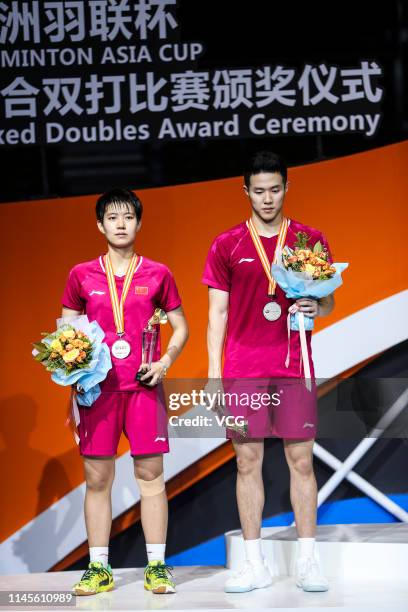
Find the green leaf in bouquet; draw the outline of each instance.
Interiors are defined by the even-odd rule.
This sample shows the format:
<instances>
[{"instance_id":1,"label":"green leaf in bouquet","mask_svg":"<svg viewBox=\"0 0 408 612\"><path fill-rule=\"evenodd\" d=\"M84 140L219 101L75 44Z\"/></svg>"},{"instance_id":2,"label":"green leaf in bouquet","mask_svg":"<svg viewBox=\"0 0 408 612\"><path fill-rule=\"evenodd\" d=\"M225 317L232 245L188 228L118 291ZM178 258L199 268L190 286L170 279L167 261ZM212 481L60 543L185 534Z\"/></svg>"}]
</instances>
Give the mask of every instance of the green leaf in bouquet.
<instances>
[{"instance_id":1,"label":"green leaf in bouquet","mask_svg":"<svg viewBox=\"0 0 408 612\"><path fill-rule=\"evenodd\" d=\"M47 359L48 357L48 353L39 353L33 357L37 361L41 362Z\"/></svg>"},{"instance_id":2,"label":"green leaf in bouquet","mask_svg":"<svg viewBox=\"0 0 408 612\"><path fill-rule=\"evenodd\" d=\"M308 248L308 242L310 238L306 232L298 232L296 233L297 239L294 245L294 246L300 249L304 249Z\"/></svg>"},{"instance_id":3,"label":"green leaf in bouquet","mask_svg":"<svg viewBox=\"0 0 408 612\"><path fill-rule=\"evenodd\" d=\"M48 349L47 345L41 342L32 343L35 349L41 353L48 350Z\"/></svg>"},{"instance_id":4,"label":"green leaf in bouquet","mask_svg":"<svg viewBox=\"0 0 408 612\"><path fill-rule=\"evenodd\" d=\"M323 247L320 241L319 241L314 245L313 252L313 253L317 255L321 253L323 251Z\"/></svg>"},{"instance_id":5,"label":"green leaf in bouquet","mask_svg":"<svg viewBox=\"0 0 408 612\"><path fill-rule=\"evenodd\" d=\"M71 324L67 323L65 323L59 327L56 333L60 334L64 331L76 331L76 330Z\"/></svg>"}]
</instances>

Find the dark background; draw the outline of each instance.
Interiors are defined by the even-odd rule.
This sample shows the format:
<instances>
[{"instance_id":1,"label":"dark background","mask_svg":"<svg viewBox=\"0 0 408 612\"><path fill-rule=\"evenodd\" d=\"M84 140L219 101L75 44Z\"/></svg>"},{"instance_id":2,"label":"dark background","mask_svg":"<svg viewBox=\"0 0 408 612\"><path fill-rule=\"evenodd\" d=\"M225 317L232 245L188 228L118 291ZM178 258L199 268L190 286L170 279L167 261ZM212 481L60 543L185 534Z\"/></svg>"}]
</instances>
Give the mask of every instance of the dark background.
<instances>
[{"instance_id":1,"label":"dark background","mask_svg":"<svg viewBox=\"0 0 408 612\"><path fill-rule=\"evenodd\" d=\"M364 59L375 61L383 68L384 75L379 84L386 90L382 102L383 119L375 136L368 138L360 134L297 136L170 142L141 142L89 145L10 147L0 149L1 184L0 201L8 201L98 193L117 185L126 186L134 189L178 184L240 175L246 155L260 148L269 148L283 155L290 167L367 150L406 139L408 132L408 92L406 71L408 50L408 3L404 0L383 0L376 2L346 0L340 3L324 3L272 2L253 0L245 5L231 2L179 0L177 18L181 26L181 41L199 41L204 43L206 51L196 68L225 68L257 66L267 63L281 63L285 66L300 68L307 62L314 63L325 62L351 68Z\"/></svg>"}]
</instances>

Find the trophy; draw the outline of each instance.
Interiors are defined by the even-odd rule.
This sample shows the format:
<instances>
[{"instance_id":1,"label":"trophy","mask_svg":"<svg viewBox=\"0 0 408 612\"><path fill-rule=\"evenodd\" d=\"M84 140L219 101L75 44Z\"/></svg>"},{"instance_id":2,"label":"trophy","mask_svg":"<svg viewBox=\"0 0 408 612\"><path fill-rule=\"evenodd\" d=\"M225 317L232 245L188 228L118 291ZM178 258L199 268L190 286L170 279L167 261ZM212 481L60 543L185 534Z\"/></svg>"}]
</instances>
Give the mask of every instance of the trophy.
<instances>
[{"instance_id":1,"label":"trophy","mask_svg":"<svg viewBox=\"0 0 408 612\"><path fill-rule=\"evenodd\" d=\"M225 419L233 415L230 411L225 403L225 400L221 400L220 393L224 394L224 387L221 381L214 379L209 379L205 388L205 393L214 394L214 390L218 396L218 400L212 408L213 412L221 419ZM243 424L234 423L230 424L225 420L225 428L237 434L242 437L247 437L249 425L247 419L244 419ZM208 407L210 404L206 403Z\"/></svg>"},{"instance_id":2,"label":"trophy","mask_svg":"<svg viewBox=\"0 0 408 612\"><path fill-rule=\"evenodd\" d=\"M157 325L166 323L168 319L166 314L161 308L156 308L153 315L149 320L142 332L142 350L141 361L143 369L136 373L136 380L140 381L141 377L151 368L153 358L156 346L158 333ZM147 383L150 381L146 380L142 383Z\"/></svg>"}]
</instances>

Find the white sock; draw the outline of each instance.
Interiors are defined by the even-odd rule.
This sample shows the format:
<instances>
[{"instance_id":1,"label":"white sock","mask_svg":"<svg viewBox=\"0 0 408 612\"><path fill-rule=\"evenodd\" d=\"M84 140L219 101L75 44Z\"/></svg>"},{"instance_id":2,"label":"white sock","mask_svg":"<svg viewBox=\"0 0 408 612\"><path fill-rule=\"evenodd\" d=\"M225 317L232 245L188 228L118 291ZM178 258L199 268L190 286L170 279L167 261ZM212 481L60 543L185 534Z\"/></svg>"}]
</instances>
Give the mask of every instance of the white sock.
<instances>
[{"instance_id":1,"label":"white sock","mask_svg":"<svg viewBox=\"0 0 408 612\"><path fill-rule=\"evenodd\" d=\"M244 540L246 556L246 560L252 563L256 564L261 563L263 564L263 558L261 546L261 539L248 540Z\"/></svg>"},{"instance_id":2,"label":"white sock","mask_svg":"<svg viewBox=\"0 0 408 612\"><path fill-rule=\"evenodd\" d=\"M107 567L108 563L109 547L90 547L89 550L90 562L95 562L97 561L102 563L104 567Z\"/></svg>"},{"instance_id":3,"label":"white sock","mask_svg":"<svg viewBox=\"0 0 408 612\"><path fill-rule=\"evenodd\" d=\"M298 538L298 544L299 542L298 551L298 557L312 557L314 556L315 544L315 538Z\"/></svg>"},{"instance_id":4,"label":"white sock","mask_svg":"<svg viewBox=\"0 0 408 612\"><path fill-rule=\"evenodd\" d=\"M160 561L164 562L165 558L165 550L166 544L150 544L146 543L146 549L148 560L148 562L155 561Z\"/></svg>"}]
</instances>

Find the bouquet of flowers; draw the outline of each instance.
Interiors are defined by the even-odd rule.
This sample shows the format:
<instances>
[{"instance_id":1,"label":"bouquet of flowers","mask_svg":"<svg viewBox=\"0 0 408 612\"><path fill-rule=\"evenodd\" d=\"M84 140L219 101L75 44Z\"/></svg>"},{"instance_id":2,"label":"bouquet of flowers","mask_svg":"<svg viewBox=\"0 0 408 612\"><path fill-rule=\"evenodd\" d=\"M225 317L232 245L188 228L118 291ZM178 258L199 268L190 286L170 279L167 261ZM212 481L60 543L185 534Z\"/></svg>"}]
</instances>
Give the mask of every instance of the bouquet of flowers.
<instances>
[{"instance_id":1,"label":"bouquet of flowers","mask_svg":"<svg viewBox=\"0 0 408 612\"><path fill-rule=\"evenodd\" d=\"M303 232L297 232L297 240L293 249L285 246L281 253L281 264L273 264L271 271L274 278L284 292L287 298L293 299L306 298L320 299L329 295L342 284L341 272L348 267L348 263L338 263L330 264L328 252L319 241L312 247L309 246L309 236ZM303 314L295 302L289 309L288 318L288 351L284 366L289 367L290 357L290 330L299 331L301 352L300 357L300 366L303 367L307 388L311 392L311 372L305 332L314 328L314 319Z\"/></svg>"},{"instance_id":2,"label":"bouquet of flowers","mask_svg":"<svg viewBox=\"0 0 408 612\"><path fill-rule=\"evenodd\" d=\"M32 343L36 351L35 359L40 362L46 367L47 371L53 372L59 369L63 369L67 375L76 369L85 368L90 362L92 357L93 347L93 341L84 333L75 329L72 325L66 324L63 328L59 328L54 334L42 333L45 338L45 342Z\"/></svg>"},{"instance_id":3,"label":"bouquet of flowers","mask_svg":"<svg viewBox=\"0 0 408 612\"><path fill-rule=\"evenodd\" d=\"M276 281L284 292L287 298L296 299L304 297L319 299L327 296L334 292L342 283L341 273L348 267L348 263L328 263L329 255L327 250L318 240L313 247L309 246L310 237L305 232L297 232L297 240L293 249L285 246L281 254L281 264L272 264L272 274ZM292 308L290 329L299 331L299 319L300 313ZM314 318L302 316L304 326L307 331L314 328Z\"/></svg>"},{"instance_id":4,"label":"bouquet of flowers","mask_svg":"<svg viewBox=\"0 0 408 612\"><path fill-rule=\"evenodd\" d=\"M102 329L96 321L90 322L85 314L74 318L57 320L57 330L52 333L43 333L44 338L39 342L33 343L34 349L32 353L35 360L40 362L52 373L51 377L54 382L63 386L75 385L78 392L77 399L78 403L83 406L91 406L100 395L101 391L98 383L104 380L112 366L109 347L102 341L105 335Z\"/></svg>"},{"instance_id":5,"label":"bouquet of flowers","mask_svg":"<svg viewBox=\"0 0 408 612\"><path fill-rule=\"evenodd\" d=\"M282 256L283 265L286 269L290 269L296 272L304 272L311 276L312 280L326 280L332 277L336 272L336 268L328 262L328 253L319 240L312 249L308 247L308 242L309 238L305 232L298 232L297 237L297 241L295 244L295 250L285 246Z\"/></svg>"}]
</instances>

